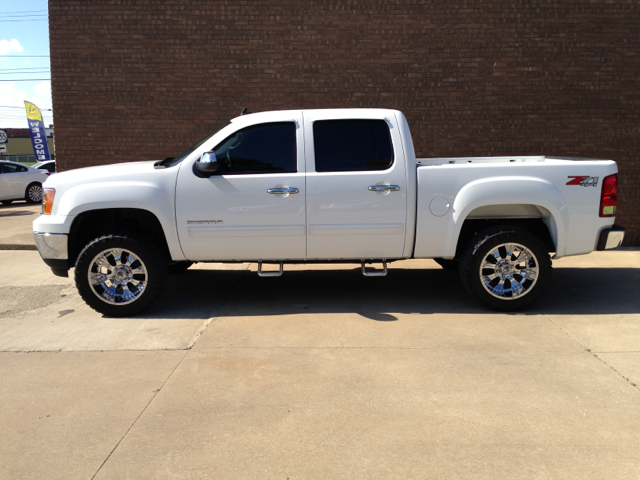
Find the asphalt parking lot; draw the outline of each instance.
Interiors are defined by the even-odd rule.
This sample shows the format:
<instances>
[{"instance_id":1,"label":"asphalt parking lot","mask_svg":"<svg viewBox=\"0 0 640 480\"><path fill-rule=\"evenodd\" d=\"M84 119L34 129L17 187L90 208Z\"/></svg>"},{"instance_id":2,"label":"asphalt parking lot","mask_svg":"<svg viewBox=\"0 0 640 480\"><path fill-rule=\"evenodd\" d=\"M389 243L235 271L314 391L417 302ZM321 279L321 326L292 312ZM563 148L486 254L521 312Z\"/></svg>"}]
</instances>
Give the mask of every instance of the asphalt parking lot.
<instances>
[{"instance_id":1,"label":"asphalt parking lot","mask_svg":"<svg viewBox=\"0 0 640 480\"><path fill-rule=\"evenodd\" d=\"M82 303L71 280L53 276L34 250L0 250L0 479L353 479L426 478L619 479L640 478L640 249L625 249L554 261L554 277L547 293L535 309L517 314L498 314L475 304L464 292L456 274L442 270L431 260L392 263L387 278L363 278L356 266L290 266L281 278L258 278L255 264L198 264L182 275L173 276L162 300L143 316L124 319L105 318Z\"/></svg>"}]
</instances>

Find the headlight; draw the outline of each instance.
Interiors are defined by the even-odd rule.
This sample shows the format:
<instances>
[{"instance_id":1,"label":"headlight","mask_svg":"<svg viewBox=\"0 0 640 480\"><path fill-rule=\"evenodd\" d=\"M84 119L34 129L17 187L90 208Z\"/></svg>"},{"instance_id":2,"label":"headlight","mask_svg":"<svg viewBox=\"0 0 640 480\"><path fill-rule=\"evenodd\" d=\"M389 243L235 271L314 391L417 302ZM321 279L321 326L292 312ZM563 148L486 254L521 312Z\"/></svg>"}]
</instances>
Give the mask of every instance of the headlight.
<instances>
[{"instance_id":1,"label":"headlight","mask_svg":"<svg viewBox=\"0 0 640 480\"><path fill-rule=\"evenodd\" d=\"M55 194L55 189L45 188L44 191L43 214L47 215L51 215Z\"/></svg>"}]
</instances>

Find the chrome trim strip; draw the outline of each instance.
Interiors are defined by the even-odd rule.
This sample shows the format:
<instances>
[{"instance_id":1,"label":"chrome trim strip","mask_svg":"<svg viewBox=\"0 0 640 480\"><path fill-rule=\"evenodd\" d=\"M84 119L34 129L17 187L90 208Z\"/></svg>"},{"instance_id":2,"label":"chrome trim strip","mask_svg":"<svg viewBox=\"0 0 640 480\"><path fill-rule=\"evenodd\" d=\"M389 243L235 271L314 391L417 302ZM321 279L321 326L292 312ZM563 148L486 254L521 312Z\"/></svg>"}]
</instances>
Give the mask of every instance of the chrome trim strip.
<instances>
[{"instance_id":1,"label":"chrome trim strip","mask_svg":"<svg viewBox=\"0 0 640 480\"><path fill-rule=\"evenodd\" d=\"M36 246L40 254L43 259L49 259L68 260L68 235L64 234L41 232L34 232L34 237Z\"/></svg>"}]
</instances>

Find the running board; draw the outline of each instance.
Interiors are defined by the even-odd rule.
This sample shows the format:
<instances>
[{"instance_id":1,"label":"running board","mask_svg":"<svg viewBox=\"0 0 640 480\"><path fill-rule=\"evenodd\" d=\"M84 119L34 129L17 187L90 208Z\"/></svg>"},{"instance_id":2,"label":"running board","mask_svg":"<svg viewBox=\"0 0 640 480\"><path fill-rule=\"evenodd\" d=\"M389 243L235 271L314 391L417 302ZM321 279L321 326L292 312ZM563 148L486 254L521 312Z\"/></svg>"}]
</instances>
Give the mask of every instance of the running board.
<instances>
[{"instance_id":1,"label":"running board","mask_svg":"<svg viewBox=\"0 0 640 480\"><path fill-rule=\"evenodd\" d=\"M258 275L261 277L277 277L282 276L283 272L283 262L279 262L279 270L277 271L262 272L262 261L258 261Z\"/></svg>"},{"instance_id":2,"label":"running board","mask_svg":"<svg viewBox=\"0 0 640 480\"><path fill-rule=\"evenodd\" d=\"M365 261L363 260L361 263L362 269L362 273L363 275L368 277L372 277L376 276L377 277L386 276L388 272L387 269L387 265L386 260L382 260L382 264L383 268L382 271L378 270L370 271L366 271Z\"/></svg>"}]
</instances>

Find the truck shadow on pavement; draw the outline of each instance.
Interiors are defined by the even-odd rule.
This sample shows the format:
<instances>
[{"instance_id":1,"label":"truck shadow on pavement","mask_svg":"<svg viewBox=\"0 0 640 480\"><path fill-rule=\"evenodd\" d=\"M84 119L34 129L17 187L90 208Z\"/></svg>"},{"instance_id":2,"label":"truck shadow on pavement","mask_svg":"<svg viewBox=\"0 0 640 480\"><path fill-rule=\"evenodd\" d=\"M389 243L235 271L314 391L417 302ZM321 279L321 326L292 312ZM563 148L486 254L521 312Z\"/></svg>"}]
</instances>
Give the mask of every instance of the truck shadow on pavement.
<instances>
[{"instance_id":1,"label":"truck shadow on pavement","mask_svg":"<svg viewBox=\"0 0 640 480\"><path fill-rule=\"evenodd\" d=\"M36 214L38 213L27 210L17 210L14 209L10 210L0 210L0 217L14 217L21 216L38 215Z\"/></svg>"},{"instance_id":2,"label":"truck shadow on pavement","mask_svg":"<svg viewBox=\"0 0 640 480\"><path fill-rule=\"evenodd\" d=\"M182 274L172 276L163 298L146 313L142 318L195 318L274 315L355 313L375 321L397 321L397 314L499 314L477 303L464 289L457 273L438 269L412 269L392 268L387 277L362 277L360 269L287 271L283 275L275 278L259 278L255 272L222 270L190 270ZM511 315L537 315L541 313L559 315L640 314L640 297L638 290L640 283L640 268L556 268L545 295L531 308Z\"/></svg>"}]
</instances>

